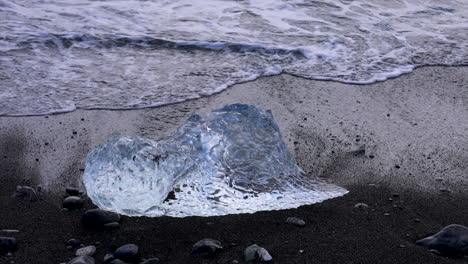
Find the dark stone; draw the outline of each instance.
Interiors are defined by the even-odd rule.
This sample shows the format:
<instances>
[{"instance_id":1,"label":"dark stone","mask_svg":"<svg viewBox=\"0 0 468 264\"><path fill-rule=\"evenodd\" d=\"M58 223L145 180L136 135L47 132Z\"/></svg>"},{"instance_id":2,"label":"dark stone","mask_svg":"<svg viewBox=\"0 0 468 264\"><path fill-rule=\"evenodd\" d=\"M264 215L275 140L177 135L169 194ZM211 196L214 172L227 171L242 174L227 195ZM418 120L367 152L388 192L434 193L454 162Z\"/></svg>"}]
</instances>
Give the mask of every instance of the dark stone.
<instances>
[{"instance_id":1,"label":"dark stone","mask_svg":"<svg viewBox=\"0 0 468 264\"><path fill-rule=\"evenodd\" d=\"M114 260L115 260L115 257L113 256L114 255L109 253L107 254L103 257L103 263L107 264L108 263L109 263Z\"/></svg>"},{"instance_id":2,"label":"dark stone","mask_svg":"<svg viewBox=\"0 0 468 264\"><path fill-rule=\"evenodd\" d=\"M70 196L66 198L65 198L63 202L63 207L69 209L69 210L78 209L83 207L83 201L80 197L76 196Z\"/></svg>"},{"instance_id":3,"label":"dark stone","mask_svg":"<svg viewBox=\"0 0 468 264\"><path fill-rule=\"evenodd\" d=\"M81 243L81 241L77 239L70 239L64 243L66 244L64 245L68 246L75 247L80 245Z\"/></svg>"},{"instance_id":4,"label":"dark stone","mask_svg":"<svg viewBox=\"0 0 468 264\"><path fill-rule=\"evenodd\" d=\"M120 218L120 215L116 213L99 209L90 209L92 210L87 210L82 217L81 221L83 225L87 228L96 228L98 229L103 228L104 224L115 222L119 222Z\"/></svg>"},{"instance_id":5,"label":"dark stone","mask_svg":"<svg viewBox=\"0 0 468 264\"><path fill-rule=\"evenodd\" d=\"M246 262L256 261L259 262L267 262L272 260L271 256L267 250L255 244L253 244L245 249L244 254L244 258Z\"/></svg>"},{"instance_id":6,"label":"dark stone","mask_svg":"<svg viewBox=\"0 0 468 264\"><path fill-rule=\"evenodd\" d=\"M116 259L112 261L108 264L127 264L127 263L119 259Z\"/></svg>"},{"instance_id":7,"label":"dark stone","mask_svg":"<svg viewBox=\"0 0 468 264\"><path fill-rule=\"evenodd\" d=\"M354 209L361 210L366 210L370 207L366 204L364 203L358 203L354 205Z\"/></svg>"},{"instance_id":8,"label":"dark stone","mask_svg":"<svg viewBox=\"0 0 468 264\"><path fill-rule=\"evenodd\" d=\"M217 240L211 239L202 239L194 244L192 248L192 252L191 253L195 255L207 256L211 256L215 254L218 250L223 249L221 242Z\"/></svg>"},{"instance_id":9,"label":"dark stone","mask_svg":"<svg viewBox=\"0 0 468 264\"><path fill-rule=\"evenodd\" d=\"M110 223L104 224L103 227L104 229L109 230L114 230L119 228L120 224L117 222L112 222Z\"/></svg>"},{"instance_id":10,"label":"dark stone","mask_svg":"<svg viewBox=\"0 0 468 264\"><path fill-rule=\"evenodd\" d=\"M448 256L462 256L468 254L468 228L464 226L460 225L453 224L443 228L443 229L436 234L423 239L417 241L416 244L422 246L426 247L432 250L437 250L441 255Z\"/></svg>"},{"instance_id":11,"label":"dark stone","mask_svg":"<svg viewBox=\"0 0 468 264\"><path fill-rule=\"evenodd\" d=\"M15 251L17 247L17 242L15 238L9 237L0 237L0 254L3 254Z\"/></svg>"},{"instance_id":12,"label":"dark stone","mask_svg":"<svg viewBox=\"0 0 468 264\"><path fill-rule=\"evenodd\" d=\"M77 257L68 262L67 264L95 264L95 261L93 257L87 256L81 256Z\"/></svg>"},{"instance_id":13,"label":"dark stone","mask_svg":"<svg viewBox=\"0 0 468 264\"><path fill-rule=\"evenodd\" d=\"M22 198L26 200L33 201L37 201L38 199L36 192L34 189L28 186L17 186L16 190L13 194L12 197Z\"/></svg>"},{"instance_id":14,"label":"dark stone","mask_svg":"<svg viewBox=\"0 0 468 264\"><path fill-rule=\"evenodd\" d=\"M140 263L141 264L160 264L160 262L159 258L153 258L149 259L145 261Z\"/></svg>"},{"instance_id":15,"label":"dark stone","mask_svg":"<svg viewBox=\"0 0 468 264\"><path fill-rule=\"evenodd\" d=\"M66 193L72 196L77 196L81 194L81 192L78 188L72 187L66 187L66 190L65 188Z\"/></svg>"},{"instance_id":16,"label":"dark stone","mask_svg":"<svg viewBox=\"0 0 468 264\"><path fill-rule=\"evenodd\" d=\"M294 225L301 227L305 226L306 225L305 221L299 218L295 217L289 217L286 219L286 223Z\"/></svg>"},{"instance_id":17,"label":"dark stone","mask_svg":"<svg viewBox=\"0 0 468 264\"><path fill-rule=\"evenodd\" d=\"M133 244L127 244L122 246L121 246L115 250L114 254L113 254L115 258L125 261L130 262L138 261L139 259L139 249L137 245Z\"/></svg>"},{"instance_id":18,"label":"dark stone","mask_svg":"<svg viewBox=\"0 0 468 264\"><path fill-rule=\"evenodd\" d=\"M94 255L96 251L96 247L93 245L89 245L91 246L82 247L77 250L75 254L77 256L90 256Z\"/></svg>"}]
</instances>

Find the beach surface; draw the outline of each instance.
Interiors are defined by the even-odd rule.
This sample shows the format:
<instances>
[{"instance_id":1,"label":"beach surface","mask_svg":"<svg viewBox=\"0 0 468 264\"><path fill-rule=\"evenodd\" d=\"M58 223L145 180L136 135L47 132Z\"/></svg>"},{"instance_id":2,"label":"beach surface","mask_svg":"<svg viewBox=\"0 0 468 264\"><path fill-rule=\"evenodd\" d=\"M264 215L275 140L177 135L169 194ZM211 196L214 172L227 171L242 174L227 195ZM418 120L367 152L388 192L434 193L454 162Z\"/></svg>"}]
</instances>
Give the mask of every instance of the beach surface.
<instances>
[{"instance_id":1,"label":"beach surface","mask_svg":"<svg viewBox=\"0 0 468 264\"><path fill-rule=\"evenodd\" d=\"M283 74L236 85L216 95L172 105L135 110L77 110L70 113L45 116L0 117L0 201L2 213L0 229L17 229L18 249L12 256L0 257L0 263L59 263L69 261L75 252L65 249L64 240L78 238L86 245L97 243L96 263L113 247L128 243L138 244L143 257L158 256L162 263L230 263L234 260L242 261L242 253L246 246L256 243L267 249L276 263L466 263L467 259L448 259L433 254L428 250L415 245L415 241L434 233L449 224L468 225L468 99L468 67L424 67L397 78L368 85L354 85L325 81L315 81ZM173 131L193 114L202 114L232 103L252 104L264 110L271 109L290 150L306 173L312 176L324 178L351 191L347 195L318 204L288 210L216 217L160 218L123 218L120 229L106 232L87 231L80 226L80 218L84 210L95 207L87 199L84 209L70 212L60 211L66 186L83 187L81 180L86 154L94 145L104 143L112 136L141 136L156 139ZM190 255L191 245L203 238L219 239L225 249L213 258L199 258ZM41 199L34 203L10 197L18 185L26 185L38 189ZM302 228L286 224L285 219L291 216L301 217L307 224ZM361 202L370 206L367 210L355 210L354 205Z\"/></svg>"}]
</instances>

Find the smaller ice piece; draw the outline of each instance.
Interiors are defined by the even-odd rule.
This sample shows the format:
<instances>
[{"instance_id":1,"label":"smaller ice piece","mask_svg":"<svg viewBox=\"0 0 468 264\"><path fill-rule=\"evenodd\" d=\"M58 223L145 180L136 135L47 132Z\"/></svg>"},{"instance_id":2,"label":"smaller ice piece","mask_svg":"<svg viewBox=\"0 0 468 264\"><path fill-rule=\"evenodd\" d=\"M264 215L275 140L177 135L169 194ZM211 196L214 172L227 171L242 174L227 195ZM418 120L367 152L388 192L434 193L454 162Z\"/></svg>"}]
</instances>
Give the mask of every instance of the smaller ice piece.
<instances>
[{"instance_id":1,"label":"smaller ice piece","mask_svg":"<svg viewBox=\"0 0 468 264\"><path fill-rule=\"evenodd\" d=\"M96 147L88 153L83 180L89 197L100 208L131 216L160 216L165 215L177 217L196 216L209 216L244 213L253 213L258 211L288 209L318 202L346 194L348 190L305 175L297 165L294 157L290 154L270 110L264 113L252 105L234 104L211 112L205 116L193 115L172 134L156 141L144 138L114 137L107 143Z\"/></svg>"}]
</instances>

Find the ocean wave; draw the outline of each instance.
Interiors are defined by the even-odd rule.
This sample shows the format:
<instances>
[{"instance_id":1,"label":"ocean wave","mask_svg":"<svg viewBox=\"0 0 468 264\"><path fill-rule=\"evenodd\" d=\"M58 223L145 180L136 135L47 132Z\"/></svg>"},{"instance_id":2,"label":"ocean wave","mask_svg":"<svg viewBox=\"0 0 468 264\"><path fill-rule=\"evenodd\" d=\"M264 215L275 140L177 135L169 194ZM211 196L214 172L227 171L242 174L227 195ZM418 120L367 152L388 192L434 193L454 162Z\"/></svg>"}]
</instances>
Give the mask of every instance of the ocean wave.
<instances>
[{"instance_id":1,"label":"ocean wave","mask_svg":"<svg viewBox=\"0 0 468 264\"><path fill-rule=\"evenodd\" d=\"M344 1L267 0L245 1L196 1L182 0L171 2L159 0L151 1L103 1L75 0L64 3L15 0L0 1L0 81L3 88L0 92L0 115L30 115L70 111L74 109L129 109L158 106L211 95L237 83L253 80L259 77L284 73L315 80L330 80L348 83L365 84L396 77L425 65L468 65L468 40L467 31L468 3L452 0L442 2L434 0Z\"/></svg>"}]
</instances>

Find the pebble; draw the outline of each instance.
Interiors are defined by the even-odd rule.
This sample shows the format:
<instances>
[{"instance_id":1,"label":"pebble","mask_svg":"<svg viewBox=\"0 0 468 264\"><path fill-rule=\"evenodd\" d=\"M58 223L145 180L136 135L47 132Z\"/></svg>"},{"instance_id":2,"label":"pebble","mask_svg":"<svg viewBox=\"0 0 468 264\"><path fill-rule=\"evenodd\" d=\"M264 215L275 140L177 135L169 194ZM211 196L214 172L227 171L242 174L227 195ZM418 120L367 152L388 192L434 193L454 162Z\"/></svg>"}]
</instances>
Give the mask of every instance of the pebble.
<instances>
[{"instance_id":1,"label":"pebble","mask_svg":"<svg viewBox=\"0 0 468 264\"><path fill-rule=\"evenodd\" d=\"M5 233L18 233L21 231L14 229L3 229L1 230L0 231L0 232Z\"/></svg>"},{"instance_id":2,"label":"pebble","mask_svg":"<svg viewBox=\"0 0 468 264\"><path fill-rule=\"evenodd\" d=\"M103 261L104 263L108 263L116 259L114 258L116 257L112 256L114 255L109 253L107 254L103 257Z\"/></svg>"},{"instance_id":3,"label":"pebble","mask_svg":"<svg viewBox=\"0 0 468 264\"><path fill-rule=\"evenodd\" d=\"M0 253L8 253L13 251L16 250L17 246L17 242L15 238L9 237L0 237Z\"/></svg>"},{"instance_id":4,"label":"pebble","mask_svg":"<svg viewBox=\"0 0 468 264\"><path fill-rule=\"evenodd\" d=\"M272 260L272 257L267 250L255 244L253 244L246 248L244 252L244 257L246 262L258 260L257 261L263 262L267 262Z\"/></svg>"},{"instance_id":5,"label":"pebble","mask_svg":"<svg viewBox=\"0 0 468 264\"><path fill-rule=\"evenodd\" d=\"M63 207L69 209L69 210L78 209L82 207L83 207L83 199L77 196L70 196L66 198L65 198L63 202Z\"/></svg>"},{"instance_id":6,"label":"pebble","mask_svg":"<svg viewBox=\"0 0 468 264\"><path fill-rule=\"evenodd\" d=\"M88 246L81 248L78 249L75 254L77 256L90 256L94 255L96 251L96 247L92 245L91 245L89 246Z\"/></svg>"},{"instance_id":7,"label":"pebble","mask_svg":"<svg viewBox=\"0 0 468 264\"><path fill-rule=\"evenodd\" d=\"M196 255L207 256L211 256L215 254L217 250L223 249L221 242L217 240L206 238L208 239L204 239L200 240L193 245L191 253Z\"/></svg>"},{"instance_id":8,"label":"pebble","mask_svg":"<svg viewBox=\"0 0 468 264\"><path fill-rule=\"evenodd\" d=\"M363 203L358 203L354 205L354 208L357 209L365 210L369 208L369 206L367 204Z\"/></svg>"},{"instance_id":9,"label":"pebble","mask_svg":"<svg viewBox=\"0 0 468 264\"><path fill-rule=\"evenodd\" d=\"M109 230L113 230L119 228L120 224L117 222L110 222L112 223L108 223L103 225L104 229Z\"/></svg>"},{"instance_id":10,"label":"pebble","mask_svg":"<svg viewBox=\"0 0 468 264\"><path fill-rule=\"evenodd\" d=\"M72 187L66 187L66 190L65 188L66 193L72 196L77 196L81 194L81 192L78 188Z\"/></svg>"},{"instance_id":11,"label":"pebble","mask_svg":"<svg viewBox=\"0 0 468 264\"><path fill-rule=\"evenodd\" d=\"M160 262L159 258L152 258L150 259L149 259L139 264L160 264Z\"/></svg>"},{"instance_id":12,"label":"pebble","mask_svg":"<svg viewBox=\"0 0 468 264\"><path fill-rule=\"evenodd\" d=\"M79 256L66 263L69 264L95 264L95 261L93 257L87 256Z\"/></svg>"},{"instance_id":13,"label":"pebble","mask_svg":"<svg viewBox=\"0 0 468 264\"><path fill-rule=\"evenodd\" d=\"M26 200L33 201L37 201L38 199L36 192L34 189L28 186L17 186L16 190L13 194L12 197L22 198Z\"/></svg>"},{"instance_id":14,"label":"pebble","mask_svg":"<svg viewBox=\"0 0 468 264\"><path fill-rule=\"evenodd\" d=\"M306 225L305 221L299 218L295 217L289 217L286 219L286 223L302 227Z\"/></svg>"},{"instance_id":15,"label":"pebble","mask_svg":"<svg viewBox=\"0 0 468 264\"><path fill-rule=\"evenodd\" d=\"M90 209L92 210L87 210L82 217L81 221L85 227L92 228L102 228L105 224L115 222L119 222L120 218L120 215L116 213L99 209Z\"/></svg>"},{"instance_id":16,"label":"pebble","mask_svg":"<svg viewBox=\"0 0 468 264\"><path fill-rule=\"evenodd\" d=\"M420 240L416 241L416 244L422 246L426 247L432 250L437 250L441 255L448 256L461 256L468 253L468 228L461 225L453 224L445 227L436 234Z\"/></svg>"},{"instance_id":17,"label":"pebble","mask_svg":"<svg viewBox=\"0 0 468 264\"><path fill-rule=\"evenodd\" d=\"M112 261L108 264L127 264L127 263L119 259L116 259Z\"/></svg>"},{"instance_id":18,"label":"pebble","mask_svg":"<svg viewBox=\"0 0 468 264\"><path fill-rule=\"evenodd\" d=\"M125 261L133 262L139 259L139 249L137 245L133 244L126 244L116 249L113 255L114 255L115 258Z\"/></svg>"}]
</instances>

